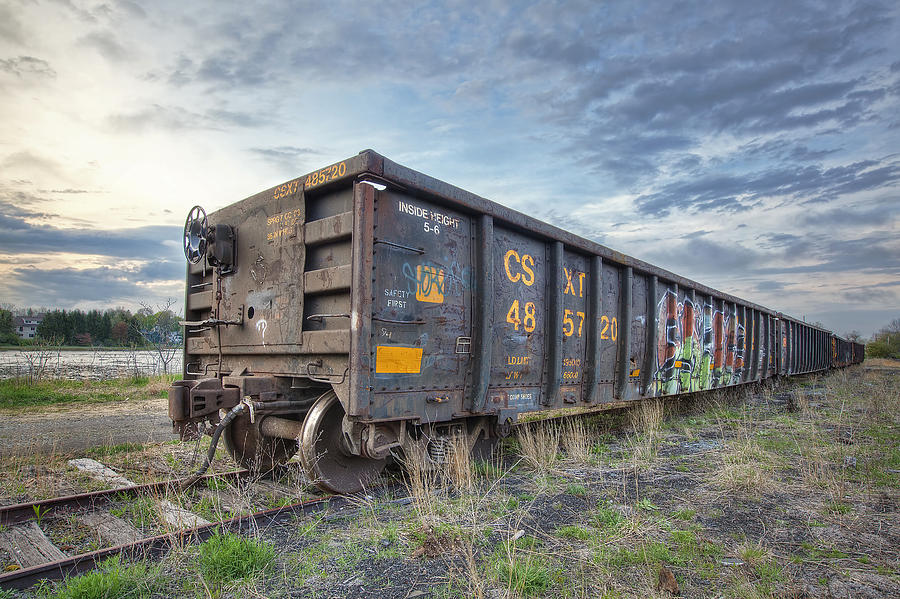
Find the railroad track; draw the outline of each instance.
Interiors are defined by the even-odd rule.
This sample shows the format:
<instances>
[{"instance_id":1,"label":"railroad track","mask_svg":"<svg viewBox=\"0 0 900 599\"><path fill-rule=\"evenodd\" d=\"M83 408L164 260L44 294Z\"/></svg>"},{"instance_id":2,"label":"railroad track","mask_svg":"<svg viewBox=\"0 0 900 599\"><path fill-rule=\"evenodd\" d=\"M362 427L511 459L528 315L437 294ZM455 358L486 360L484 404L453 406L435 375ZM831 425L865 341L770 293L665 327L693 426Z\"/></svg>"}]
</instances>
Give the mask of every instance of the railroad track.
<instances>
[{"instance_id":1,"label":"railroad track","mask_svg":"<svg viewBox=\"0 0 900 599\"><path fill-rule=\"evenodd\" d=\"M44 579L55 580L93 569L102 560L115 555L131 558L163 555L174 545L204 541L219 528L237 532L254 529L299 514L309 514L332 506L339 507L348 503L347 499L330 495L212 521L169 502L165 497L168 492L179 489L181 478L148 484L121 484L130 482L95 461L77 461L98 479L120 484L115 488L32 502L0 507L0 544L17 563L12 570L0 573L0 589L25 589ZM104 547L91 551L69 555L53 543L38 525L43 519L61 517L73 517L94 530ZM115 503L141 497L152 497L166 528L164 533L147 535L125 520L112 514L109 509ZM242 470L204 476L197 482L246 480L250 472ZM263 490L279 490L279 484L263 479L255 479L249 484L261 486ZM291 490L282 487L279 491L285 494Z\"/></svg>"}]
</instances>

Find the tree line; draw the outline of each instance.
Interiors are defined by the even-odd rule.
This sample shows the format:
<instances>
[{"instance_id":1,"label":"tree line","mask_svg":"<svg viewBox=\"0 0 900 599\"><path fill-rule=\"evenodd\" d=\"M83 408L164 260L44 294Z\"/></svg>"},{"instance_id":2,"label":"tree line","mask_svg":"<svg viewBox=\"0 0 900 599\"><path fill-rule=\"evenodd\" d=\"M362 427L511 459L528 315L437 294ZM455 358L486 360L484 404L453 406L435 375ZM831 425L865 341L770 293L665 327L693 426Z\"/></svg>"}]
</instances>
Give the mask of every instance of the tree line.
<instances>
[{"instance_id":1,"label":"tree line","mask_svg":"<svg viewBox=\"0 0 900 599\"><path fill-rule=\"evenodd\" d=\"M900 318L894 320L875 334L872 339L866 345L866 353L868 357L900 359Z\"/></svg>"},{"instance_id":2,"label":"tree line","mask_svg":"<svg viewBox=\"0 0 900 599\"><path fill-rule=\"evenodd\" d=\"M43 319L37 328L35 341L56 345L89 346L114 346L125 347L180 343L181 328L179 324L180 317L168 307L155 311L146 306L134 313L124 308L117 308L105 310L50 310L43 313ZM13 310L0 309L0 343L25 345L33 342L19 338L15 331ZM22 315L32 316L36 314L34 310L21 311Z\"/></svg>"}]
</instances>

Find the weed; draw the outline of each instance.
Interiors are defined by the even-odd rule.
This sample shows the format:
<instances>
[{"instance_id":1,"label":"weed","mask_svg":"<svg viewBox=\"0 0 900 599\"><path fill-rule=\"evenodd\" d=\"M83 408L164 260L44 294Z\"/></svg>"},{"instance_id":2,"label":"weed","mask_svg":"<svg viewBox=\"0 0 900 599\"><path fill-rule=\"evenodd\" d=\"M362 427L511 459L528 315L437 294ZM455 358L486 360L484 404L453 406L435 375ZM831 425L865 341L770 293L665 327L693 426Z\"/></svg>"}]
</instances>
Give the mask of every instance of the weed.
<instances>
[{"instance_id":1,"label":"weed","mask_svg":"<svg viewBox=\"0 0 900 599\"><path fill-rule=\"evenodd\" d=\"M551 570L546 558L541 555L517 550L513 543L504 543L502 548L495 552L490 563L495 577L500 584L504 585L509 593L516 595L528 597L542 594L551 586L553 578Z\"/></svg>"},{"instance_id":2,"label":"weed","mask_svg":"<svg viewBox=\"0 0 900 599\"><path fill-rule=\"evenodd\" d=\"M634 506L644 511L652 511L654 512L659 510L659 507L652 503L652 501L648 498L641 498Z\"/></svg>"},{"instance_id":3,"label":"weed","mask_svg":"<svg viewBox=\"0 0 900 599\"><path fill-rule=\"evenodd\" d=\"M677 519L685 521L693 520L696 515L696 510L690 509L683 509L674 513L673 516Z\"/></svg>"},{"instance_id":4,"label":"weed","mask_svg":"<svg viewBox=\"0 0 900 599\"><path fill-rule=\"evenodd\" d=\"M162 586L162 581L158 567L143 563L125 564L118 555L100 563L97 570L75 577L67 578L56 587L48 596L53 599L100 599L115 598L127 599L148 597L156 590Z\"/></svg>"},{"instance_id":5,"label":"weed","mask_svg":"<svg viewBox=\"0 0 900 599\"><path fill-rule=\"evenodd\" d=\"M145 529L149 528L159 523L159 514L155 504L151 498L144 496L136 498L130 498L126 496L121 497L122 504L111 509L110 513L115 516L128 519L131 523L140 528Z\"/></svg>"},{"instance_id":6,"label":"weed","mask_svg":"<svg viewBox=\"0 0 900 599\"><path fill-rule=\"evenodd\" d=\"M610 548L602 547L597 554L598 560L611 568L643 564L652 565L667 564L684 565L684 560L672 552L667 545L659 542L652 542L641 545L637 550L624 547Z\"/></svg>"},{"instance_id":7,"label":"weed","mask_svg":"<svg viewBox=\"0 0 900 599\"><path fill-rule=\"evenodd\" d=\"M569 484L566 488L566 493L572 495L576 496L583 497L587 496L588 492L587 488L582 485L578 484Z\"/></svg>"},{"instance_id":8,"label":"weed","mask_svg":"<svg viewBox=\"0 0 900 599\"><path fill-rule=\"evenodd\" d=\"M262 574L271 567L275 557L275 550L273 545L258 539L249 538L226 532L218 531L199 546L199 569L205 581L216 586L239 579L253 578Z\"/></svg>"},{"instance_id":9,"label":"weed","mask_svg":"<svg viewBox=\"0 0 900 599\"><path fill-rule=\"evenodd\" d=\"M131 442L122 443L113 445L103 445L90 448L84 450L84 454L89 457L102 457L125 453L140 451L144 448L143 444Z\"/></svg>"},{"instance_id":10,"label":"weed","mask_svg":"<svg viewBox=\"0 0 900 599\"><path fill-rule=\"evenodd\" d=\"M849 514L852 510L852 506L847 503L833 500L828 503L825 507L825 512L832 514L844 515Z\"/></svg>"},{"instance_id":11,"label":"weed","mask_svg":"<svg viewBox=\"0 0 900 599\"><path fill-rule=\"evenodd\" d=\"M580 540L587 540L591 535L590 531L584 527L573 525L569 525L558 528L556 532L560 537L569 538Z\"/></svg>"},{"instance_id":12,"label":"weed","mask_svg":"<svg viewBox=\"0 0 900 599\"><path fill-rule=\"evenodd\" d=\"M503 475L503 468L499 463L488 460L475 460L473 463L473 469L474 473L488 480L493 480L499 478Z\"/></svg>"},{"instance_id":13,"label":"weed","mask_svg":"<svg viewBox=\"0 0 900 599\"><path fill-rule=\"evenodd\" d=\"M622 526L625 520L621 513L613 508L606 501L601 501L598 505L595 512L592 517L593 521L598 527L609 530L615 530Z\"/></svg>"},{"instance_id":14,"label":"weed","mask_svg":"<svg viewBox=\"0 0 900 599\"><path fill-rule=\"evenodd\" d=\"M40 505L33 505L32 507L35 517L36 523L40 526L44 517L46 513L46 510L42 510Z\"/></svg>"}]
</instances>

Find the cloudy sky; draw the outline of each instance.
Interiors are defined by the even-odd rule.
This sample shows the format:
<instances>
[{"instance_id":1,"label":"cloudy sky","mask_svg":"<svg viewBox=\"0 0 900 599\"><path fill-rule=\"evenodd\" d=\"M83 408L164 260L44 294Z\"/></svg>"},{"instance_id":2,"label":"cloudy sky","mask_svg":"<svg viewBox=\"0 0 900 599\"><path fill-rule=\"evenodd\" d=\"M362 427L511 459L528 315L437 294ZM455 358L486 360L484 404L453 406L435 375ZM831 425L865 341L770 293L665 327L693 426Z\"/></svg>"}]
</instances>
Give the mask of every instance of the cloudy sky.
<instances>
[{"instance_id":1,"label":"cloudy sky","mask_svg":"<svg viewBox=\"0 0 900 599\"><path fill-rule=\"evenodd\" d=\"M135 306L182 298L181 226L189 207L198 203L211 210L369 147L430 175L725 291L844 332L856 329L867 335L900 314L900 7L897 2L604 2L513 2L508 0L415 4L408 2L263 3L0 0L0 303L67 308Z\"/></svg>"}]
</instances>

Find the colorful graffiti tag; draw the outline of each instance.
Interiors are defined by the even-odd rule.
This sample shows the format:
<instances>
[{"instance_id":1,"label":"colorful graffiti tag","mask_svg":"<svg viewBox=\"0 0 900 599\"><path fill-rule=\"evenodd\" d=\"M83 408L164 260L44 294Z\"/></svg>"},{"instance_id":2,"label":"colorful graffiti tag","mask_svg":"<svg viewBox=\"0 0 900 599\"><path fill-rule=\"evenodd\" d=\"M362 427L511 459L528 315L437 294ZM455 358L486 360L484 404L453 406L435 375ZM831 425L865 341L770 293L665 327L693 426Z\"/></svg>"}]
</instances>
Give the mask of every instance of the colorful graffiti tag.
<instances>
[{"instance_id":1,"label":"colorful graffiti tag","mask_svg":"<svg viewBox=\"0 0 900 599\"><path fill-rule=\"evenodd\" d=\"M710 303L704 303L700 309L690 297L685 297L680 301L674 290L667 290L658 304L657 359L656 370L652 378L653 395L669 395L678 393L705 390L740 383L744 373L745 328L732 309L727 311Z\"/></svg>"}]
</instances>

